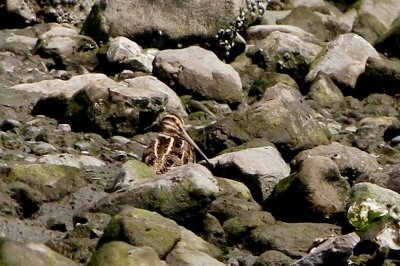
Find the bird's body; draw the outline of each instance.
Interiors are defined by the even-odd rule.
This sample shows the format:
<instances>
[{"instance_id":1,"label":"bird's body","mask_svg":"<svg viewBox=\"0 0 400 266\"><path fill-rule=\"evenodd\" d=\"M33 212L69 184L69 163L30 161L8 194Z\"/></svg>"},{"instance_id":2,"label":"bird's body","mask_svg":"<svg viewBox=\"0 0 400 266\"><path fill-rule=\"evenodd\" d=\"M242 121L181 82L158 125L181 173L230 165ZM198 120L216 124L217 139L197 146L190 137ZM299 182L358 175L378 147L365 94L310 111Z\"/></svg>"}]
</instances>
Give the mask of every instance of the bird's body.
<instances>
[{"instance_id":1,"label":"bird's body","mask_svg":"<svg viewBox=\"0 0 400 266\"><path fill-rule=\"evenodd\" d=\"M164 173L175 167L186 164L195 162L196 158L194 149L196 149L208 160L204 154L187 134L184 128L183 120L178 116L170 114L166 114L160 122L160 129L156 139L152 141L143 154L142 161L154 169L157 175Z\"/></svg>"}]
</instances>

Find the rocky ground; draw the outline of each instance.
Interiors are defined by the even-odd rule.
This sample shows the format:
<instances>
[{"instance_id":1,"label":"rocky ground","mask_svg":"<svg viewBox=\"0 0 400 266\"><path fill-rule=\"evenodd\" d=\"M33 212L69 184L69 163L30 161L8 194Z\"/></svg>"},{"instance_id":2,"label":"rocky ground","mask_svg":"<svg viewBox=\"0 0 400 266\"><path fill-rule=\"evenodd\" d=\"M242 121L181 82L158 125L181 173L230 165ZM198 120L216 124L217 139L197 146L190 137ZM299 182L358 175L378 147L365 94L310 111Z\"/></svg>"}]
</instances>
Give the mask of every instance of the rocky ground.
<instances>
[{"instance_id":1,"label":"rocky ground","mask_svg":"<svg viewBox=\"0 0 400 266\"><path fill-rule=\"evenodd\" d=\"M400 6L396 0L363 0L179 1L6 0L0 7L0 265L11 265L277 265L399 265L400 235L400 60ZM142 152L156 134L159 119L167 111L183 116L188 126L188 132L211 160L182 166L157 176L141 160Z\"/></svg>"}]
</instances>

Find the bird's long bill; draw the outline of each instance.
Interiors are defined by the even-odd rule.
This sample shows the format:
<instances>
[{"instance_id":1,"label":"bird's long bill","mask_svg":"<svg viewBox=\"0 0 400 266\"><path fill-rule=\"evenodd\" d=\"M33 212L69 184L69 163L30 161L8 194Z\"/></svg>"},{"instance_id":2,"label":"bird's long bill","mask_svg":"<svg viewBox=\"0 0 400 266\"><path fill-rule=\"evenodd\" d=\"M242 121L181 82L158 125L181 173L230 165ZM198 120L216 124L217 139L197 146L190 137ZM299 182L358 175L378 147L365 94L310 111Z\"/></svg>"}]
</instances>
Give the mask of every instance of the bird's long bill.
<instances>
[{"instance_id":1,"label":"bird's long bill","mask_svg":"<svg viewBox=\"0 0 400 266\"><path fill-rule=\"evenodd\" d=\"M210 162L208 158L207 157L197 145L193 140L187 133L184 129L181 134L181 135L188 143L194 147L207 162L208 163L210 164Z\"/></svg>"}]
</instances>

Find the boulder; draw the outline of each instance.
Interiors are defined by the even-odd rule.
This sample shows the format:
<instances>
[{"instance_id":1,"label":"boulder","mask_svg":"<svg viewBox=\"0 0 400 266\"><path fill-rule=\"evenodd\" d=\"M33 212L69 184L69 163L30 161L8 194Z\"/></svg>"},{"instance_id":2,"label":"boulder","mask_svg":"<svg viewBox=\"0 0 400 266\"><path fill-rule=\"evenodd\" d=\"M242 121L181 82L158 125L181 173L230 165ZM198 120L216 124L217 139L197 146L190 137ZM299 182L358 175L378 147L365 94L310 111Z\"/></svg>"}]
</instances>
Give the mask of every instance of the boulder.
<instances>
[{"instance_id":1,"label":"boulder","mask_svg":"<svg viewBox=\"0 0 400 266\"><path fill-rule=\"evenodd\" d=\"M274 250L268 250L264 252L263 252L256 260L253 265L256 266L274 266L279 265L281 266L292 265L292 264L294 260L289 257L281 252Z\"/></svg>"},{"instance_id":2,"label":"boulder","mask_svg":"<svg viewBox=\"0 0 400 266\"><path fill-rule=\"evenodd\" d=\"M270 197L267 202L267 208L273 213L274 217L285 220L298 221L323 221L339 213L344 211L350 191L350 187L346 180L341 176L338 167L331 159L320 156L305 159L299 166L298 170L290 176L280 181L275 187Z\"/></svg>"},{"instance_id":3,"label":"boulder","mask_svg":"<svg viewBox=\"0 0 400 266\"><path fill-rule=\"evenodd\" d=\"M400 166L397 164L390 164L378 170L377 171L360 175L354 182L359 183L366 182L375 184L381 187L389 189L394 191L398 193L400 193Z\"/></svg>"},{"instance_id":4,"label":"boulder","mask_svg":"<svg viewBox=\"0 0 400 266\"><path fill-rule=\"evenodd\" d=\"M205 253L200 251L188 248L182 247L176 247L169 253L166 259L166 263L169 265L183 266L198 265L208 265L223 266L227 264L221 262Z\"/></svg>"},{"instance_id":5,"label":"boulder","mask_svg":"<svg viewBox=\"0 0 400 266\"><path fill-rule=\"evenodd\" d=\"M275 144L284 159L288 159L297 151L313 147L319 145L328 144L330 136L326 126L318 121L310 107L303 102L301 94L294 89L286 85L279 83L272 87L267 88L261 100L241 110L236 111L214 124L204 129L205 133L197 140L208 154L214 155L225 149L234 147L241 144L257 139L265 139Z\"/></svg>"},{"instance_id":6,"label":"boulder","mask_svg":"<svg viewBox=\"0 0 400 266\"><path fill-rule=\"evenodd\" d=\"M296 80L303 80L308 71L310 64L321 50L320 46L313 43L304 41L299 37L293 34L277 31L271 33L264 39L256 43L256 46L260 48L260 52L256 54L258 65L270 71L284 73L289 75Z\"/></svg>"},{"instance_id":7,"label":"boulder","mask_svg":"<svg viewBox=\"0 0 400 266\"><path fill-rule=\"evenodd\" d=\"M206 165L215 174L213 175L233 179L244 183L250 190L253 196L258 202L263 203L268 198L276 184L281 180L290 174L290 168L282 158L280 154L275 148L268 146L265 147L251 148L235 152L227 153L218 156L210 160L211 163Z\"/></svg>"},{"instance_id":8,"label":"boulder","mask_svg":"<svg viewBox=\"0 0 400 266\"><path fill-rule=\"evenodd\" d=\"M239 103L243 97L241 80L237 72L229 65L219 60L217 56L212 52L196 46L192 46L184 49L164 50L157 53L153 63L153 73L161 80L168 84L173 88L182 90L206 99L213 100L224 103L235 104Z\"/></svg>"},{"instance_id":9,"label":"boulder","mask_svg":"<svg viewBox=\"0 0 400 266\"><path fill-rule=\"evenodd\" d=\"M82 155L77 155L65 153L61 153L63 154L55 154L43 155L37 162L42 163L50 165L56 165L72 167L76 168L95 167L102 167L106 165L103 161L92 156Z\"/></svg>"},{"instance_id":10,"label":"boulder","mask_svg":"<svg viewBox=\"0 0 400 266\"><path fill-rule=\"evenodd\" d=\"M87 210L97 212L103 212L111 214L116 214L122 205L130 205L138 208L142 208L157 212L164 216L171 218L177 221L184 221L198 216L204 214L205 208L215 199L219 192L219 188L216 180L208 170L203 166L196 164L190 164L177 167L166 173L158 176L153 179L139 183L133 187L126 190L113 193L88 206L83 207L80 211Z\"/></svg>"},{"instance_id":11,"label":"boulder","mask_svg":"<svg viewBox=\"0 0 400 266\"><path fill-rule=\"evenodd\" d=\"M321 52L313 62L306 77L306 81L310 82L314 81L318 73L321 72L326 74L336 83L341 86L347 87L354 89L359 75L365 71L365 66L368 58L371 57L379 58L379 55L372 45L358 35L350 33L340 35L335 39L329 43L327 47Z\"/></svg>"},{"instance_id":12,"label":"boulder","mask_svg":"<svg viewBox=\"0 0 400 266\"><path fill-rule=\"evenodd\" d=\"M136 247L120 241L113 241L103 245L95 252L87 265L90 266L105 266L109 265L122 266L159 266L163 265L154 249L150 247Z\"/></svg>"},{"instance_id":13,"label":"boulder","mask_svg":"<svg viewBox=\"0 0 400 266\"><path fill-rule=\"evenodd\" d=\"M157 213L131 207L125 205L118 214L114 216L104 230L104 233L100 239L99 238L98 247L106 243L117 240L126 242L131 245L139 247L143 247L147 246L152 248L156 251L157 255L161 258L165 257L174 247L179 240L181 236L180 230L177 224L173 221L163 217Z\"/></svg>"},{"instance_id":14,"label":"boulder","mask_svg":"<svg viewBox=\"0 0 400 266\"><path fill-rule=\"evenodd\" d=\"M376 158L372 156L366 152L354 147L343 145L337 142L334 142L328 145L323 145L312 148L314 149L306 150L301 152L295 157L291 163L292 167L295 168L299 165L305 160L311 157L322 156L329 158L338 166L341 176L348 178L348 180L352 182L358 177L363 174L368 175L376 171L381 167Z\"/></svg>"},{"instance_id":15,"label":"boulder","mask_svg":"<svg viewBox=\"0 0 400 266\"><path fill-rule=\"evenodd\" d=\"M339 105L344 102L344 96L342 92L326 74L319 73L316 78L312 83L308 92L307 97L313 100L323 107L330 107Z\"/></svg>"},{"instance_id":16,"label":"boulder","mask_svg":"<svg viewBox=\"0 0 400 266\"><path fill-rule=\"evenodd\" d=\"M273 32L277 31L288 34L295 35L305 42L317 43L317 44L322 42L316 37L312 34L298 27L290 25L256 25L249 27L246 31L246 36L250 44L254 44L264 39Z\"/></svg>"},{"instance_id":17,"label":"boulder","mask_svg":"<svg viewBox=\"0 0 400 266\"><path fill-rule=\"evenodd\" d=\"M78 266L78 264L71 260L61 255L49 248L43 244L30 242L24 243L19 243L8 240L4 238L0 240L1 253L0 251L0 264L5 265L9 265L22 266L27 264L41 266L49 265L72 266Z\"/></svg>"}]
</instances>

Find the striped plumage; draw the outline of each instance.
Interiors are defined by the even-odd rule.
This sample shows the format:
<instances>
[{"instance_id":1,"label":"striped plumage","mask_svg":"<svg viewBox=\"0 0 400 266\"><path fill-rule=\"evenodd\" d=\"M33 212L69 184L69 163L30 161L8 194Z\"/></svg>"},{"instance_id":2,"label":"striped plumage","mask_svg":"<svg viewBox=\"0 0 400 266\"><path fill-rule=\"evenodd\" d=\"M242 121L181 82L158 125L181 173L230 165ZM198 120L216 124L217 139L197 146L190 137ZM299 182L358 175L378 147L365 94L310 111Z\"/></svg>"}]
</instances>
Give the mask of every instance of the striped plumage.
<instances>
[{"instance_id":1,"label":"striped plumage","mask_svg":"<svg viewBox=\"0 0 400 266\"><path fill-rule=\"evenodd\" d=\"M153 168L157 175L168 171L174 167L189 163L193 163L196 161L194 149L197 149L202 156L208 161L207 157L203 153L185 131L183 119L176 115L171 114L167 114L161 119L159 132L156 139L152 141L143 154L142 161Z\"/></svg>"}]
</instances>

